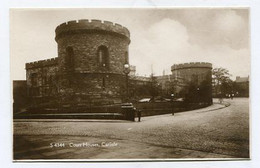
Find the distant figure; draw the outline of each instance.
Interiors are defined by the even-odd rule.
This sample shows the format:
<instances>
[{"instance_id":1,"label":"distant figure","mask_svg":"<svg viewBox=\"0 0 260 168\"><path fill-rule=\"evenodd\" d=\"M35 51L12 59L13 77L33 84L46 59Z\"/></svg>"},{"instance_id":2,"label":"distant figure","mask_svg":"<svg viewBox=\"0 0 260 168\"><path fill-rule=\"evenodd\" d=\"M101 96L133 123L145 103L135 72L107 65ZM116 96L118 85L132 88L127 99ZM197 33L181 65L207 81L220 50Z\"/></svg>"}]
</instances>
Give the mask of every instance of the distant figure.
<instances>
[{"instance_id":1,"label":"distant figure","mask_svg":"<svg viewBox=\"0 0 260 168\"><path fill-rule=\"evenodd\" d=\"M222 94L219 94L219 103L222 104L223 103L223 99Z\"/></svg>"},{"instance_id":2,"label":"distant figure","mask_svg":"<svg viewBox=\"0 0 260 168\"><path fill-rule=\"evenodd\" d=\"M141 110L137 110L138 122L142 121L141 120Z\"/></svg>"},{"instance_id":3,"label":"distant figure","mask_svg":"<svg viewBox=\"0 0 260 168\"><path fill-rule=\"evenodd\" d=\"M231 98L233 101L234 94L231 94Z\"/></svg>"},{"instance_id":4,"label":"distant figure","mask_svg":"<svg viewBox=\"0 0 260 168\"><path fill-rule=\"evenodd\" d=\"M223 102L223 98L221 97L219 97L219 103L222 104Z\"/></svg>"}]
</instances>

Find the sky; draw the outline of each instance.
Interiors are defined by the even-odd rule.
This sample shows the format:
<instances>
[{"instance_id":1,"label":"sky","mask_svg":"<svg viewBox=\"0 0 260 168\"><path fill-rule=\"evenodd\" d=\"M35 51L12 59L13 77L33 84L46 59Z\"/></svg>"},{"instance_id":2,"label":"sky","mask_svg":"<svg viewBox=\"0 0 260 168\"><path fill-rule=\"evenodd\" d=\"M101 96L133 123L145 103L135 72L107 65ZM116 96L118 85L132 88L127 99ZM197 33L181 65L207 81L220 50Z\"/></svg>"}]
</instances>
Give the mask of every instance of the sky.
<instances>
[{"instance_id":1,"label":"sky","mask_svg":"<svg viewBox=\"0 0 260 168\"><path fill-rule=\"evenodd\" d=\"M122 8L112 9L114 8L79 9L67 9L63 8L57 9L34 9L10 9L10 42L11 64L11 75L13 80L24 80L26 76L25 63L57 57L57 45L55 41L55 28L60 24L71 20L88 19L95 19L111 21L127 27L130 32L129 59L131 65L135 65L137 74L149 76L152 72L156 75L162 75L164 70L166 74L171 74L171 66L175 64L193 62L209 62L213 64L213 68L220 67L228 69L234 80L236 76L244 77L250 75L250 47L249 10L246 8L140 8L136 9Z\"/></svg>"}]
</instances>

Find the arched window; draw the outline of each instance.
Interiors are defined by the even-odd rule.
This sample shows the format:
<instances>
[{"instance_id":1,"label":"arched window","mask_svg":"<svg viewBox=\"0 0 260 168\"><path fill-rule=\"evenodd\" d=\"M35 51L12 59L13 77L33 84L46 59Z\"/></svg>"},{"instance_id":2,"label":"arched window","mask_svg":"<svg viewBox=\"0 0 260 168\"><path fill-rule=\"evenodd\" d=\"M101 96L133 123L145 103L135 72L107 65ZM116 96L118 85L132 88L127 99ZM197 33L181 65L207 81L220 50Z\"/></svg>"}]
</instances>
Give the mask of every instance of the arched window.
<instances>
[{"instance_id":1,"label":"arched window","mask_svg":"<svg viewBox=\"0 0 260 168\"><path fill-rule=\"evenodd\" d=\"M67 70L73 70L74 68L74 52L72 47L68 47L67 46L66 51L65 63Z\"/></svg>"},{"instance_id":2,"label":"arched window","mask_svg":"<svg viewBox=\"0 0 260 168\"><path fill-rule=\"evenodd\" d=\"M126 50L125 55L125 64L128 64L129 63L128 56L128 52Z\"/></svg>"},{"instance_id":3,"label":"arched window","mask_svg":"<svg viewBox=\"0 0 260 168\"><path fill-rule=\"evenodd\" d=\"M100 46L98 49L97 53L98 59L98 63L100 67L109 68L109 57L108 48L105 46Z\"/></svg>"}]
</instances>

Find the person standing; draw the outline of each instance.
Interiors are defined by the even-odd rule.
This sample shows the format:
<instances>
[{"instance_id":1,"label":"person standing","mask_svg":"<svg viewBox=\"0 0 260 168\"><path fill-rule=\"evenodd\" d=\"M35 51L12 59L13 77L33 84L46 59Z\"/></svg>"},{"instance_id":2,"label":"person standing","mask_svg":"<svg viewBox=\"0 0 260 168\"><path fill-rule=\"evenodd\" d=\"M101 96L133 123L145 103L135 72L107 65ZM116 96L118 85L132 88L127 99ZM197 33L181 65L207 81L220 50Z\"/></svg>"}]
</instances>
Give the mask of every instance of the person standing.
<instances>
[{"instance_id":1,"label":"person standing","mask_svg":"<svg viewBox=\"0 0 260 168\"><path fill-rule=\"evenodd\" d=\"M138 122L142 121L141 120L141 110L137 110Z\"/></svg>"}]
</instances>

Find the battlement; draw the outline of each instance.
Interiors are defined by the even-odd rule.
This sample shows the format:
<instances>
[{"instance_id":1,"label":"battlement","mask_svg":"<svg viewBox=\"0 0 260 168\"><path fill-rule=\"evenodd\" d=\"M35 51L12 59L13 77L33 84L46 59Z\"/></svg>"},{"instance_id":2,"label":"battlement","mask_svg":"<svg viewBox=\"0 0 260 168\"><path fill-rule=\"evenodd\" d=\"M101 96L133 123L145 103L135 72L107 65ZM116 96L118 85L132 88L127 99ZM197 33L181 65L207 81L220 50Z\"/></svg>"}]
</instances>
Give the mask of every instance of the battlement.
<instances>
[{"instance_id":1,"label":"battlement","mask_svg":"<svg viewBox=\"0 0 260 168\"><path fill-rule=\"evenodd\" d=\"M94 19L90 20L84 19L80 19L82 20L75 20L66 22L61 24L57 27L55 31L56 33L56 38L55 36L56 41L58 40L60 36L65 34L70 33L68 34L79 32L86 32L86 31L90 32L99 31L103 31L115 33L122 35L128 38L129 40L130 36L130 33L128 29L119 24L107 21L96 20Z\"/></svg>"},{"instance_id":2,"label":"battlement","mask_svg":"<svg viewBox=\"0 0 260 168\"><path fill-rule=\"evenodd\" d=\"M212 65L211 63L203 62L192 62L188 63L180 64L175 64L172 66L171 67L171 71L177 70L180 69L195 68L208 68L212 69Z\"/></svg>"},{"instance_id":3,"label":"battlement","mask_svg":"<svg viewBox=\"0 0 260 168\"><path fill-rule=\"evenodd\" d=\"M54 58L43 60L33 62L27 63L26 62L25 68L27 69L38 68L42 67L49 66L57 65L58 61L58 57Z\"/></svg>"}]
</instances>

